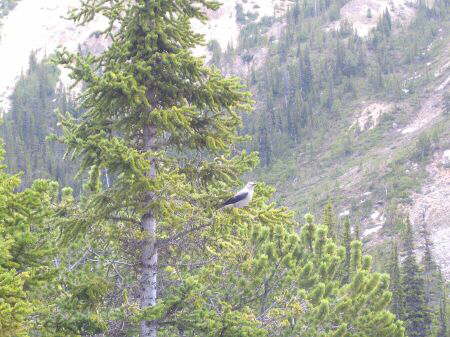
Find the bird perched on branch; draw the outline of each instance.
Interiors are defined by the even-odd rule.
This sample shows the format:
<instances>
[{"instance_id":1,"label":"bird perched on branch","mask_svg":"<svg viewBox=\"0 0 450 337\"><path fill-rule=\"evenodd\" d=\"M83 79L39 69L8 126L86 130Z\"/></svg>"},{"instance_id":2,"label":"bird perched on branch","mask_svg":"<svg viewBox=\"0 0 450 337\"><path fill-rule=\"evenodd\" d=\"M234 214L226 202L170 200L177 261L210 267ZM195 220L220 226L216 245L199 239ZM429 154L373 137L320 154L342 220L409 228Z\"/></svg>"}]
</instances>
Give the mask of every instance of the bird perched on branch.
<instances>
[{"instance_id":1,"label":"bird perched on branch","mask_svg":"<svg viewBox=\"0 0 450 337\"><path fill-rule=\"evenodd\" d=\"M242 208L248 206L252 199L254 191L254 186L257 184L254 182L248 182L244 188L238 192L231 198L226 201L220 205L219 209L226 208L231 208L233 207L238 208Z\"/></svg>"}]
</instances>

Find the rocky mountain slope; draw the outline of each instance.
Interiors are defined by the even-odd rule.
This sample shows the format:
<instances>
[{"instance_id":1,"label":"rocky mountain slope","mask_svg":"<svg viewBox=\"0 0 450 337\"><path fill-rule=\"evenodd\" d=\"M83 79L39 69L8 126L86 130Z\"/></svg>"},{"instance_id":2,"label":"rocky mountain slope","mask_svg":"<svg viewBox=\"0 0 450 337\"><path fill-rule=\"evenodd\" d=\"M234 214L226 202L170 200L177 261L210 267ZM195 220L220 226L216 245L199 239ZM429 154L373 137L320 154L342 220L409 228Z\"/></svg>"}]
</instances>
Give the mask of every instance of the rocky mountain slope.
<instances>
[{"instance_id":1,"label":"rocky mountain slope","mask_svg":"<svg viewBox=\"0 0 450 337\"><path fill-rule=\"evenodd\" d=\"M300 215L310 210L317 214L330 197L333 201L340 218L349 215L354 221L363 223L362 235L366 243L366 249L379 256L379 261L385 261L389 244L401 230L400 218L409 216L415 230L419 256L425 244L423 230L429 231L433 247L433 252L446 277L450 279L450 235L450 167L448 163L450 148L449 96L450 90L450 41L448 20L444 20L435 30L429 42L416 52L418 56L410 66L402 66L392 71L398 82L392 90L398 91L397 95L382 95L374 93L344 102L340 110L346 114L333 129L308 133L309 141L287 150L281 158L270 166L260 171L260 177L277 186L279 201L297 210ZM417 5L408 1L363 1L353 0L345 3L339 11L338 19L322 28L328 32L353 28L362 39L371 39L370 31L377 28L384 13L389 12L394 34L400 36L408 31L411 25L418 25L415 20L418 13ZM267 49L253 50L253 60L244 66L246 70L260 67L267 55ZM232 72L242 73L243 62L238 59ZM435 2L428 2L423 5L433 13ZM283 20L275 24L283 30ZM273 28L266 34L270 40Z\"/></svg>"},{"instance_id":2,"label":"rocky mountain slope","mask_svg":"<svg viewBox=\"0 0 450 337\"><path fill-rule=\"evenodd\" d=\"M47 0L43 1L29 0L20 0L17 5L3 20L0 30L0 104L6 111L8 107L8 97L21 73L27 71L29 58L32 51L37 52L38 57L49 56L59 47L65 47L71 50L76 50L78 46L88 40L93 32L100 29L104 26L104 22L97 21L88 27L77 27L70 21L64 18L70 9L78 5L80 0Z\"/></svg>"}]
</instances>

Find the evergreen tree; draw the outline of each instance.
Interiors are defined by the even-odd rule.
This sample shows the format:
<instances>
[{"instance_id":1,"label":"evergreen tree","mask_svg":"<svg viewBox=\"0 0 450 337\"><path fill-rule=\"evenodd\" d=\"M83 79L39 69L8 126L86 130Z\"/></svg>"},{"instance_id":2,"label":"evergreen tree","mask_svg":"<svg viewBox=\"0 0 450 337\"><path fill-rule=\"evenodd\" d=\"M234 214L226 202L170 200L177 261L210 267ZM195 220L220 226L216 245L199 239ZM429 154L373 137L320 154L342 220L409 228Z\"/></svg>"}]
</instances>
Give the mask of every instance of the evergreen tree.
<instances>
[{"instance_id":1,"label":"evergreen tree","mask_svg":"<svg viewBox=\"0 0 450 337\"><path fill-rule=\"evenodd\" d=\"M445 283L440 268L436 263L433 257L433 245L425 220L425 214L423 214L423 220L421 226L421 236L424 241L424 254L421 262L423 269L424 284L426 305L432 315L432 336L438 336L441 332L446 330L446 323L443 322L446 313L443 309L443 303L445 309L445 299L443 300L445 288Z\"/></svg>"},{"instance_id":2,"label":"evergreen tree","mask_svg":"<svg viewBox=\"0 0 450 337\"><path fill-rule=\"evenodd\" d=\"M354 239L357 240L361 240L361 228L359 223L357 222L354 227Z\"/></svg>"},{"instance_id":3,"label":"evergreen tree","mask_svg":"<svg viewBox=\"0 0 450 337\"><path fill-rule=\"evenodd\" d=\"M450 93L445 93L444 96L443 101L443 105L444 111L443 111L445 115L450 115Z\"/></svg>"},{"instance_id":4,"label":"evergreen tree","mask_svg":"<svg viewBox=\"0 0 450 337\"><path fill-rule=\"evenodd\" d=\"M235 240L241 242L239 254L236 250L236 246L230 247L240 258L228 266L229 274L223 271L217 275L217 289L213 294L227 294L227 304L232 307L246 304L251 312L259 317L263 329L260 335L277 336L404 336L404 327L386 308L389 304L391 295L388 289L388 275L370 272L371 264L370 257L362 255L360 242L356 241L352 242L351 258L353 270L351 280L347 285L339 282L341 269L345 260L345 249L336 245L329 237L325 226L315 224L311 215L307 215L299 235L294 224L273 225L265 226L255 225L252 230L251 241L241 237ZM248 260L242 256L248 254L252 257Z\"/></svg>"},{"instance_id":5,"label":"evergreen tree","mask_svg":"<svg viewBox=\"0 0 450 337\"><path fill-rule=\"evenodd\" d=\"M311 63L310 58L310 54L309 49L305 49L303 52L299 54L299 59L300 81L300 85L302 92L303 98L306 98L309 94L312 88L313 80L313 75Z\"/></svg>"},{"instance_id":6,"label":"evergreen tree","mask_svg":"<svg viewBox=\"0 0 450 337\"><path fill-rule=\"evenodd\" d=\"M429 335L431 328L431 320L429 311L426 305L425 290L423 277L415 256L413 240L413 230L409 218L406 221L406 228L404 236L404 247L405 257L402 263L402 276L403 312L403 319L405 323L407 335L410 337L425 337Z\"/></svg>"},{"instance_id":7,"label":"evergreen tree","mask_svg":"<svg viewBox=\"0 0 450 337\"><path fill-rule=\"evenodd\" d=\"M211 64L219 68L221 67L222 59L222 51L220 45L217 40L212 40L207 44L208 50L211 54L211 58L210 63Z\"/></svg>"},{"instance_id":8,"label":"evergreen tree","mask_svg":"<svg viewBox=\"0 0 450 337\"><path fill-rule=\"evenodd\" d=\"M277 310L278 315L285 317L286 322L282 331L274 331L269 335L276 336L373 336L404 336L404 330L400 322L396 320L393 315L385 310L392 296L387 289L388 285L388 276L370 272L371 264L371 258L362 254L360 241L351 242L351 266L352 270L350 283L339 286L339 268L345 263L345 248L337 247L328 236L326 227L322 225L314 225L312 216L306 215L306 224L302 228L300 237L302 249L295 248L292 254L294 258L288 265L295 274L297 292L293 294L295 301L290 305L282 310ZM269 256L283 256L276 248ZM272 247L280 247L276 240ZM295 241L292 236L291 242Z\"/></svg>"},{"instance_id":9,"label":"evergreen tree","mask_svg":"<svg viewBox=\"0 0 450 337\"><path fill-rule=\"evenodd\" d=\"M441 274L438 266L434 260L432 252L433 246L430 236L430 234L426 226L425 222L422 223L421 235L424 241L424 254L421 263L423 267L423 272L425 291L425 297L427 305L430 308L437 303L439 303L440 297L440 292Z\"/></svg>"},{"instance_id":10,"label":"evergreen tree","mask_svg":"<svg viewBox=\"0 0 450 337\"><path fill-rule=\"evenodd\" d=\"M344 265L342 273L343 277L343 282L346 283L349 281L350 273L350 269L351 247L351 240L352 242L351 233L351 228L349 220L349 219L348 215L344 220L342 243L345 249L345 258Z\"/></svg>"},{"instance_id":11,"label":"evergreen tree","mask_svg":"<svg viewBox=\"0 0 450 337\"><path fill-rule=\"evenodd\" d=\"M448 336L448 328L447 323L448 325L447 312L448 302L446 289L445 286L445 282L442 282L442 295L439 304L438 328L438 330L437 337L444 337Z\"/></svg>"},{"instance_id":12,"label":"evergreen tree","mask_svg":"<svg viewBox=\"0 0 450 337\"><path fill-rule=\"evenodd\" d=\"M52 262L55 253L56 231L51 222L57 203L57 184L41 180L35 182L32 187L21 192L15 192L20 184L19 175L10 175L5 172L5 166L0 165L0 336L29 336L29 332L42 325L41 313L50 301L47 290L52 288L57 271ZM3 161L3 149L0 147L0 161Z\"/></svg>"},{"instance_id":13,"label":"evergreen tree","mask_svg":"<svg viewBox=\"0 0 450 337\"><path fill-rule=\"evenodd\" d=\"M85 23L97 15L104 15L110 18L111 28L104 33L112 36L112 45L100 57L76 55L63 51L58 56L59 61L71 69L74 78L85 83L86 89L82 97L82 106L86 111L78 121L67 115L61 117L65 135L62 139L75 156L81 156L82 169L90 175L89 187L91 192L82 212L73 215L81 233L98 228L109 222L110 240L115 248L124 247L123 255L134 268L131 281L134 286L130 302L140 304L136 314L121 317L132 332L136 330L135 322L139 323L140 336L169 335L176 329L189 329L207 335L215 335L219 326L199 327L206 314L214 318L218 308L200 300L197 318L190 316L189 306L192 293L204 291L200 279L207 260L219 265L218 255L211 253L227 243L220 238L230 231L238 231L240 227L239 213L215 212L215 207L225 196L223 190L239 184L238 177L257 163L256 154L231 156L230 147L241 138L236 134L241 122L236 110L248 109L249 96L235 78L223 78L218 71L204 66L201 59L192 56L190 49L202 41L202 37L191 30L189 21L194 18L205 21L205 9L218 9L218 3L211 1L167 1L163 3L149 0L136 0L123 7L120 1L96 1L92 4L86 4L71 15L74 20ZM239 314L240 321L225 321L220 324L225 331L234 325L244 331L254 320ZM99 177L106 168L112 177L110 188L103 187ZM226 335L239 336L242 332L234 330ZM233 310L230 314L237 315L244 307ZM282 213L275 209L267 212L265 220L271 212ZM195 265L205 265L199 271ZM70 231L77 227L72 225Z\"/></svg>"},{"instance_id":14,"label":"evergreen tree","mask_svg":"<svg viewBox=\"0 0 450 337\"><path fill-rule=\"evenodd\" d=\"M403 317L402 308L402 301L403 297L401 285L401 274L399 262L398 249L397 245L394 243L392 243L391 255L390 260L389 270L390 280L390 289L393 294L391 304L391 311L395 314L397 318Z\"/></svg>"},{"instance_id":15,"label":"evergreen tree","mask_svg":"<svg viewBox=\"0 0 450 337\"><path fill-rule=\"evenodd\" d=\"M10 212L4 205L10 205L11 186L17 185L18 177L10 177L3 172L3 165L0 169L0 252L0 336L25 336L27 329L27 317L32 311L32 306L31 302L27 300L24 288L24 284L27 274L18 272L13 268L17 267L11 261L12 257L10 251L15 243L14 236L7 232L5 221ZM0 150L0 155L2 155L3 150Z\"/></svg>"},{"instance_id":16,"label":"evergreen tree","mask_svg":"<svg viewBox=\"0 0 450 337\"><path fill-rule=\"evenodd\" d=\"M48 59L38 62L34 53L31 53L29 61L29 69L18 81L11 96L11 109L4 115L4 124L0 126L0 134L4 140L6 151L5 157L9 172L23 172L21 189L30 186L35 179L43 178L56 180L62 185L69 185L75 188L78 193L81 186L73 179L75 166L61 160L65 150L61 145L45 140L56 128L57 120L53 111L58 107L63 108L76 114L76 109L72 101L63 88L57 88L57 81L59 74L57 67L49 63Z\"/></svg>"},{"instance_id":17,"label":"evergreen tree","mask_svg":"<svg viewBox=\"0 0 450 337\"><path fill-rule=\"evenodd\" d=\"M263 166L269 166L271 162L272 158L271 157L271 153L270 138L268 135L267 129L265 126L261 126L259 132L259 152Z\"/></svg>"},{"instance_id":18,"label":"evergreen tree","mask_svg":"<svg viewBox=\"0 0 450 337\"><path fill-rule=\"evenodd\" d=\"M336 225L335 220L333 214L333 207L331 201L329 201L326 205L323 212L322 221L323 225L327 227L329 237L335 240L337 236L336 231Z\"/></svg>"}]
</instances>

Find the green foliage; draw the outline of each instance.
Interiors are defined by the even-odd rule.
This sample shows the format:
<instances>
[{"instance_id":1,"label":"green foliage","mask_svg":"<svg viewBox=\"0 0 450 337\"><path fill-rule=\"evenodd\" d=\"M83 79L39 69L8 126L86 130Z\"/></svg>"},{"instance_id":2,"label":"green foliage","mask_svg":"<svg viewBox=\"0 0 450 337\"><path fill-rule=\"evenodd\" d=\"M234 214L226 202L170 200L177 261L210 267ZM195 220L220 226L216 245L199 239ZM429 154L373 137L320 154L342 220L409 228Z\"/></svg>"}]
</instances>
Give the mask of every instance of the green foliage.
<instances>
[{"instance_id":1,"label":"green foliage","mask_svg":"<svg viewBox=\"0 0 450 337\"><path fill-rule=\"evenodd\" d=\"M146 323L165 336L180 328L216 335L218 327L204 325L206 314L215 322L222 322L234 337L256 325L244 316L245 308L237 309L227 308L223 317L206 303L202 304L200 294L205 286L201 274L194 266L220 265L222 259L213 252L232 242L222 239L230 231L238 231L242 219L235 213L215 212L216 206L225 196L224 191L240 184L239 177L258 163L257 155L243 152L233 156L230 151L233 144L242 139L236 132L242 123L237 111L249 109L250 97L236 78L225 78L217 70L206 67L201 59L193 56L190 49L202 41L202 37L191 30L190 19L206 20L205 9L217 10L218 4L212 1L195 1L169 2L164 5L148 1L136 1L125 10L120 3L109 2L113 9L122 15L111 17L111 28L104 33L114 35L113 44L100 56L73 54L63 51L58 54L58 60L72 70L72 77L85 83L86 89L82 95L82 106L86 111L79 119L66 113L60 115L63 134L61 138L75 158L81 157L81 171L89 175L88 193L81 208L72 210L69 225L65 230L67 236L82 235L95 238L100 231L107 240L107 249L129 266L127 283L114 284L120 296L110 307L105 303L103 311L113 310L117 313L106 328L114 330L124 322L130 334L140 329L146 337ZM93 18L91 6L85 5L71 15L74 20L86 22ZM144 297L156 284L148 278L150 274L157 275L159 294L148 301ZM286 217L283 210L267 210L266 221L278 214L280 220ZM147 259L158 254L165 269ZM106 170L111 178L109 187L100 179ZM109 15L108 7L97 7L97 15ZM198 309L186 311L194 298ZM130 300L120 299L127 291ZM148 229L149 223L156 223L152 229ZM96 71L102 65L102 74ZM78 294L85 296L87 290Z\"/></svg>"},{"instance_id":2,"label":"green foliage","mask_svg":"<svg viewBox=\"0 0 450 337\"><path fill-rule=\"evenodd\" d=\"M51 283L55 276L55 269L52 265L52 259L54 255L56 232L51 222L57 202L57 184L41 180L35 181L32 187L21 192L15 192L20 183L19 176L5 173L3 164L0 168L0 336L28 336L28 331L40 325L39 315L42 307L47 305L47 287L51 287ZM3 160L3 150L0 148L0 160Z\"/></svg>"},{"instance_id":3,"label":"green foliage","mask_svg":"<svg viewBox=\"0 0 450 337\"><path fill-rule=\"evenodd\" d=\"M243 228L233 235L233 244L221 247L220 253L229 257L227 265L218 264L205 268L203 278L208 281L195 285L202 290L198 297L197 306L188 307L184 313L180 312L178 318L183 325L181 330L188 335L194 335L200 331L206 336L216 336L220 333L225 336L290 336L302 334L306 336L335 335L337 325L341 333L345 332L350 336L366 335L371 336L403 336L403 329L401 323L385 310L390 298L390 294L387 289L387 276L370 272L370 258L362 258L360 242L354 241L351 252L355 262L350 284L340 285L340 270L345 259L344 250L327 237L326 226L314 224L312 216L308 215L299 235L292 225L287 226L281 223L251 224L249 228ZM244 326L237 330L231 320L232 308L244 308L248 318L254 318L246 324L247 335L243 332ZM206 316L206 321L199 326L190 326L200 311L205 312L206 308L223 312L221 319L211 313ZM222 296L226 296L226 301L221 300Z\"/></svg>"},{"instance_id":4,"label":"green foliage","mask_svg":"<svg viewBox=\"0 0 450 337\"><path fill-rule=\"evenodd\" d=\"M407 335L411 337L424 337L429 336L431 329L431 318L426 303L424 281L418 264L415 257L413 241L413 231L409 219L407 219L404 237L404 242L405 258L402 263L402 299L403 303L402 314L403 321L404 319Z\"/></svg>"},{"instance_id":5,"label":"green foliage","mask_svg":"<svg viewBox=\"0 0 450 337\"><path fill-rule=\"evenodd\" d=\"M442 296L439 302L438 322L438 326L437 337L443 337L447 336L449 331L448 326L448 302L447 293L444 282L442 282Z\"/></svg>"},{"instance_id":6,"label":"green foliage","mask_svg":"<svg viewBox=\"0 0 450 337\"><path fill-rule=\"evenodd\" d=\"M74 20L87 24L96 15L106 15L110 21L110 28L103 33L112 35L112 45L100 56L74 54L64 51L57 54L58 61L72 70L72 77L86 85L81 101L84 112L80 118L66 113L60 114L64 142L74 158L79 158L82 172L89 176L85 194L79 205L69 200L63 205L65 217L59 224L67 241L76 243L87 251L70 268L79 272L72 282L68 274L61 280L68 295L58 296L51 323L57 334L124 334L147 336L170 336L189 335L216 336L249 336L334 335L337 325L339 334L377 336L381 335L403 336L403 327L386 309L390 300L386 276L370 273L370 258L362 257L361 242L352 243L350 284L341 282L340 266L346 261L345 249L337 247L330 237L326 226L314 224L310 214L300 233L290 211L269 203L273 190L263 184L258 184L251 206L245 209L217 210L216 205L227 196L225 191L240 185L239 177L259 163L256 154L231 151L237 142L244 140L237 132L242 123L238 111L247 110L252 102L237 79L224 77L216 70L206 67L201 59L193 57L190 51L202 38L190 30L190 19L206 20L205 9L217 9L218 5L211 1L183 1L159 3L143 0L123 6L121 1L108 1L108 6L85 5L71 14ZM306 49L302 54L303 76L291 77L286 72L279 74L287 89L291 90L291 80L301 80L303 91L297 93L298 105L312 93L312 66ZM111 178L108 185L102 177L106 170ZM95 265L87 259L95 251ZM301 118L292 111L291 119ZM67 253L64 264L71 259ZM297 129L290 129L293 137Z\"/></svg>"},{"instance_id":7,"label":"green foliage","mask_svg":"<svg viewBox=\"0 0 450 337\"><path fill-rule=\"evenodd\" d=\"M428 158L432 151L432 142L430 138L427 134L422 134L419 138L416 144L416 149L414 154L413 155L413 159L417 160L418 161L422 161Z\"/></svg>"},{"instance_id":8,"label":"green foliage","mask_svg":"<svg viewBox=\"0 0 450 337\"><path fill-rule=\"evenodd\" d=\"M111 48L100 56L59 53L58 60L72 70L72 76L87 87L81 99L85 113L80 117L68 107L61 108L62 139L73 159L82 161L81 174L89 177L81 201L75 201L70 190L63 190L59 204L47 195L56 187L41 180L24 192L33 202L18 199L19 205L31 210L16 219L15 204L7 204L6 213L14 222L3 228L0 216L1 254L0 281L5 280L8 305L0 307L0 335L25 335L28 328L35 335L50 337L104 335L138 335L143 321L157 327L160 336L405 336L402 324L387 310L393 297L392 310L396 311L399 301L397 273L393 262L390 294L387 275L371 273L371 258L362 255L362 242L352 239L349 220L345 221L341 248L332 238L338 235L330 206L325 209L323 224L317 225L309 214L303 227L297 224L288 210L269 203L273 190L264 184L258 184L253 202L248 209L217 210L216 205L241 183L240 177L258 164L258 157L253 153L235 151L245 131L255 135L253 147L259 148L263 165L284 164L279 156L293 145L304 144L314 130L337 126L343 114L342 102L392 87L395 79L392 74L399 53L388 11L383 17L370 42L360 40L349 25L343 25L339 31L327 33L322 30L327 18L337 18L344 1L296 3L286 17L288 25L278 41L273 43L264 37L273 20L251 23L252 15L242 13L244 27L239 46L243 61L251 63L256 48L267 43L268 61L260 70L251 73L249 82L255 87L260 108L254 117L244 116L244 131L239 130L242 122L239 113L249 108L251 100L237 79L224 77L190 54L190 49L203 40L189 29L191 18L205 20L204 9L217 9L214 1L94 1L71 14L76 21L86 23L96 15L105 15L112 26L104 33L113 36ZM141 286L145 283L145 251L149 246L152 258L157 252L159 261L151 271L157 273L158 296L152 305L142 304ZM389 177L389 193L396 193L398 184L402 199L417 181L409 178L397 179L403 163L397 163ZM335 162L356 152L354 134L346 133L332 157ZM223 54L215 42L209 43L214 65L228 64L235 52L230 47ZM402 284L408 297L414 293L408 282L418 284L408 271L420 271L404 264ZM286 161L290 167L276 176L288 180L299 174L295 157ZM55 229L63 231L57 258L54 254ZM40 158L25 159L26 172L34 172L39 165L29 168ZM58 269L58 278L50 280L51 258ZM417 323L412 308L405 305L404 315ZM41 77L44 89L52 91L51 78ZM20 118L33 121L37 112L28 115L21 111ZM155 231L146 231L148 219L155 220ZM16 108L26 102L24 93L17 96ZM37 265L45 267L38 279L35 272ZM27 144L41 144L42 138L36 138ZM361 232L356 223L355 235L358 240ZM445 15L437 11L423 15ZM442 322L446 304L439 314Z\"/></svg>"},{"instance_id":9,"label":"green foliage","mask_svg":"<svg viewBox=\"0 0 450 337\"><path fill-rule=\"evenodd\" d=\"M337 225L335 217L333 213L333 207L331 201L329 201L325 207L323 213L323 218L322 222L327 228L328 234L330 238L335 239L337 238Z\"/></svg>"},{"instance_id":10,"label":"green foliage","mask_svg":"<svg viewBox=\"0 0 450 337\"><path fill-rule=\"evenodd\" d=\"M4 116L4 122L0 127L0 135L4 139L6 152L6 163L10 172L23 171L21 188L30 186L34 180L39 178L54 179L63 185L72 185L78 193L81 187L73 180L74 172L73 165L61 160L64 154L64 148L59 144L47 141L47 137L57 129L57 121L54 111L57 107L77 113L73 102L66 94L64 90L56 88L59 72L56 66L52 65L45 59L41 62L37 61L36 56L32 54L29 61L29 69L18 81L11 96L11 108Z\"/></svg>"},{"instance_id":11,"label":"green foliage","mask_svg":"<svg viewBox=\"0 0 450 337\"><path fill-rule=\"evenodd\" d=\"M217 40L211 40L210 42L209 40L207 47L212 56L211 57L210 63L215 66L219 67L221 65L222 59L222 51L220 45Z\"/></svg>"},{"instance_id":12,"label":"green foliage","mask_svg":"<svg viewBox=\"0 0 450 337\"><path fill-rule=\"evenodd\" d=\"M351 233L351 228L348 216L344 218L344 227L343 231L342 244L345 248L345 259L343 268L342 273L342 278L344 283L345 283L349 282L350 274L350 270L351 248L351 240L352 242Z\"/></svg>"},{"instance_id":13,"label":"green foliage","mask_svg":"<svg viewBox=\"0 0 450 337\"><path fill-rule=\"evenodd\" d=\"M391 311L395 314L397 318L403 317L403 294L401 284L401 274L399 262L398 249L396 243L392 243L392 248L389 267L390 283L390 289L393 295L391 303Z\"/></svg>"},{"instance_id":14,"label":"green foliage","mask_svg":"<svg viewBox=\"0 0 450 337\"><path fill-rule=\"evenodd\" d=\"M354 111L352 103L364 100L383 99L394 101L406 98L423 85L415 78L418 66L429 57L426 48L436 39L440 28L445 31L449 10L441 0L434 5L439 9L439 16L420 2L417 6L417 16L408 28L395 28L387 8L367 40L358 37L350 23L343 20L338 30L325 32L323 28L336 18L334 12L338 12L346 1L332 1L324 3L312 2L294 3L283 19L287 22L279 37L272 37L257 23L244 23L240 35L240 42L236 50L236 57L248 64L250 71L247 81L254 89L258 103L256 114L244 119L244 132L254 136L250 148L257 149L261 156L263 165L270 167L279 159L288 156L306 140L310 141L312 135L334 128L337 121L342 119L348 122ZM337 152L338 156L354 155L355 143L343 142ZM257 47L268 51L263 64L252 68ZM412 64L411 72L405 68L405 64ZM228 72L232 72L232 67L222 65Z\"/></svg>"},{"instance_id":15,"label":"green foliage","mask_svg":"<svg viewBox=\"0 0 450 337\"><path fill-rule=\"evenodd\" d=\"M0 267L0 297L1 301L0 306L0 334L3 336L25 336L27 328L27 317L31 312L31 303L26 300L26 296L23 287L24 279L27 275L18 275L15 269L7 270ZM0 249L5 250L2 244L0 244Z\"/></svg>"}]
</instances>

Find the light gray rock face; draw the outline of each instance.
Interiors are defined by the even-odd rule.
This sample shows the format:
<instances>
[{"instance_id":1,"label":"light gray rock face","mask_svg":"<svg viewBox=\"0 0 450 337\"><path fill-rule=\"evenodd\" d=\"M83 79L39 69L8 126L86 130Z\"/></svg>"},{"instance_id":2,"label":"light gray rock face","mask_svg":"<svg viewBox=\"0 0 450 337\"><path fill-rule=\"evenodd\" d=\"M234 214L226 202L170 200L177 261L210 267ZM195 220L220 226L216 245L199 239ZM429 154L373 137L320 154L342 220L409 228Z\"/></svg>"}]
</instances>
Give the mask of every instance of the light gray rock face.
<instances>
[{"instance_id":1,"label":"light gray rock face","mask_svg":"<svg viewBox=\"0 0 450 337\"><path fill-rule=\"evenodd\" d=\"M445 150L442 156L442 164L444 167L445 168L450 168L450 149L446 150Z\"/></svg>"},{"instance_id":2,"label":"light gray rock face","mask_svg":"<svg viewBox=\"0 0 450 337\"><path fill-rule=\"evenodd\" d=\"M433 244L433 254L436 260L441 267L446 279L450 281L450 184L450 168L444 167L443 162L439 159L444 158L440 156L427 168L430 175L430 181L422 187L422 193L413 195L413 204L410 210L409 214L416 233L417 242L416 246L420 252L423 242L423 238L418 234L424 224L429 233Z\"/></svg>"}]
</instances>

